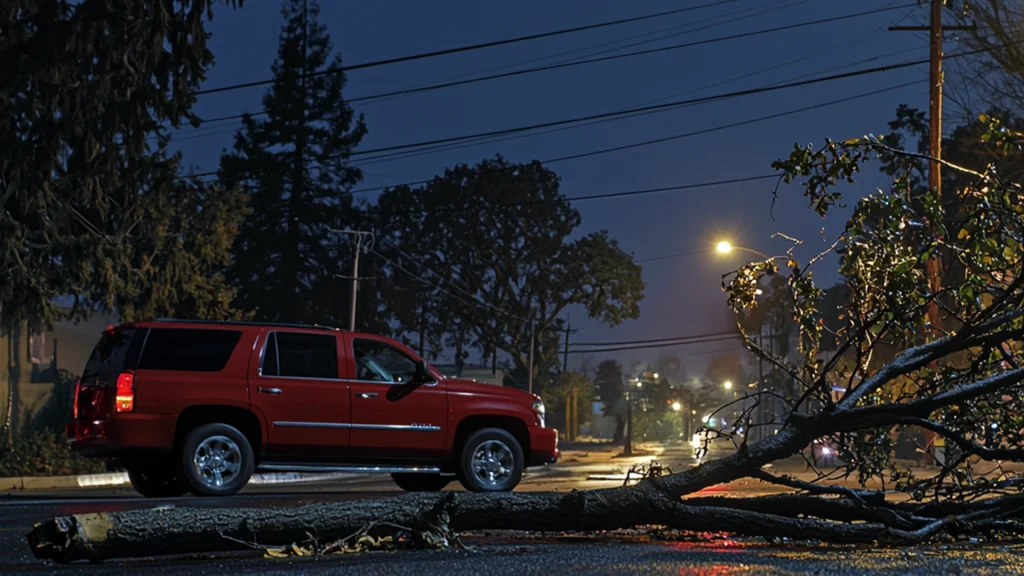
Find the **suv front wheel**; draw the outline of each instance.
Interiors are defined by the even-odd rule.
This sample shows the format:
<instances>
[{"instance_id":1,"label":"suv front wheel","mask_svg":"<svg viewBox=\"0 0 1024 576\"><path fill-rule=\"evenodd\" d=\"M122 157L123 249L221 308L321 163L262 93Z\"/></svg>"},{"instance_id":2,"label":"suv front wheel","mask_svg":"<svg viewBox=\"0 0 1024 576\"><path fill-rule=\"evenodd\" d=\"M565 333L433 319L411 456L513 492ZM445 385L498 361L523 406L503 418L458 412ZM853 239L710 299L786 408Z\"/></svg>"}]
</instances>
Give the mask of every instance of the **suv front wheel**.
<instances>
[{"instance_id":1,"label":"suv front wheel","mask_svg":"<svg viewBox=\"0 0 1024 576\"><path fill-rule=\"evenodd\" d=\"M475 492L504 492L513 490L520 482L524 467L524 458L521 445L508 431L496 428L485 428L472 433L463 444L459 456L459 471L458 475L460 482L467 490Z\"/></svg>"},{"instance_id":2,"label":"suv front wheel","mask_svg":"<svg viewBox=\"0 0 1024 576\"><path fill-rule=\"evenodd\" d=\"M179 464L182 478L192 493L197 496L228 496L236 493L244 487L254 472L254 456L252 448L246 437L235 427L225 424L218 423L202 425L189 432L182 444Z\"/></svg>"}]
</instances>

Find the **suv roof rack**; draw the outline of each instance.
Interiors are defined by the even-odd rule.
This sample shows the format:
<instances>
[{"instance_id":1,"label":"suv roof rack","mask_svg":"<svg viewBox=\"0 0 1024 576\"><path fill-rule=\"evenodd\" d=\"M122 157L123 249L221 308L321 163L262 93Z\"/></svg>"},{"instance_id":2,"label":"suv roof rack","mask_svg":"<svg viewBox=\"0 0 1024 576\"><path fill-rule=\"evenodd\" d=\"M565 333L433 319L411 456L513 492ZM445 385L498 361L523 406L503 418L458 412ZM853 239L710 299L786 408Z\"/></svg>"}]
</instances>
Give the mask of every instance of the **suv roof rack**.
<instances>
[{"instance_id":1,"label":"suv roof rack","mask_svg":"<svg viewBox=\"0 0 1024 576\"><path fill-rule=\"evenodd\" d=\"M152 320L152 322L167 323L211 324L226 325L260 326L296 328L303 329L318 329L330 331L340 331L341 329L336 327L330 326L311 324L289 323L262 322L248 321L212 320L203 320L168 318L157 318Z\"/></svg>"}]
</instances>

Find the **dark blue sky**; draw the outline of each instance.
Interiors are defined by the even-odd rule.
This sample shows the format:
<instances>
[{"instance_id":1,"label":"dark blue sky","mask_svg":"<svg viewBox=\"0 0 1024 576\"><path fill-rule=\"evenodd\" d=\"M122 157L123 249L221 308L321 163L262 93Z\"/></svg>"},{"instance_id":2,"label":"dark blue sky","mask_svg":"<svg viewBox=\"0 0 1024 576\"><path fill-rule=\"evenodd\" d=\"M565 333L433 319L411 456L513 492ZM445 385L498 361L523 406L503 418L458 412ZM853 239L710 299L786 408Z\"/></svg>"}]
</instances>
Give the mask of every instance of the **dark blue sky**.
<instances>
[{"instance_id":1,"label":"dark blue sky","mask_svg":"<svg viewBox=\"0 0 1024 576\"><path fill-rule=\"evenodd\" d=\"M927 57L927 39L923 34L886 32L887 25L921 23L928 17L924 6L692 48L493 81L356 106L366 117L369 133L362 146L366 149L599 113L664 99L668 101L757 87L818 73L823 75ZM884 130L898 103L927 108L927 85L922 84L793 116L661 144L551 165L560 174L565 195L573 196L702 182L770 173L770 162L787 154L795 142L820 144L825 137L841 139ZM783 188L772 220L769 216L773 181L578 203L583 219L582 233L605 228L639 259L709 248L720 238L778 255L788 244L770 236L779 231L806 241L797 253L805 256L831 242L840 232L847 209L824 221L811 212L795 187ZM384 0L373 2L322 0L321 16L346 64L357 63L669 10L708 0L627 2L587 0L497 2ZM913 0L869 0L854 3L831 0L739 0L711 8L647 21L451 56L356 71L349 74L346 96L353 97L427 84L572 51L576 53L526 65L535 66L616 47L596 45L619 39L631 43L696 28L693 32L629 49L636 50L692 41L886 7L913 4ZM922 67L745 97L580 128L364 166L364 188L427 178L456 163L473 163L498 152L515 161L541 160L741 121L926 78L928 68ZM740 264L739 254L726 259L711 253L645 264L646 295L640 319L612 328L585 319L579 310L571 318L580 341L647 339L719 331L730 327L720 276ZM216 63L205 86L213 87L267 78L276 53L280 19L280 1L248 1L241 10L219 9L210 28ZM221 148L231 144L230 125L219 124L175 145L198 171L215 170ZM261 87L201 97L196 110L200 116L213 117L260 109ZM676 349L694 373L700 372L711 351L729 348L722 343ZM817 269L816 278L827 286L836 280L834 259ZM797 59L802 61L716 87L697 89ZM885 182L870 172L852 192L865 193ZM660 350L620 353L622 361L655 359ZM745 15L745 20L715 27L716 23Z\"/></svg>"}]
</instances>

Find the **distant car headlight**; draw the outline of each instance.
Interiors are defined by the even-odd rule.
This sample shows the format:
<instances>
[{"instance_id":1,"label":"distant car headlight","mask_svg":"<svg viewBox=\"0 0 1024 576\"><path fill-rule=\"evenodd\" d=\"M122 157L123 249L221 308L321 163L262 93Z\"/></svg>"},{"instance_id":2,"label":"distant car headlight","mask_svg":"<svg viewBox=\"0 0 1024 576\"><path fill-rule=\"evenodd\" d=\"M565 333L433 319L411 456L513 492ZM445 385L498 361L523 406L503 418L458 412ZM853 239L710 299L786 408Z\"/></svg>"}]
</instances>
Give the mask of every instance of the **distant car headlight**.
<instances>
[{"instance_id":1,"label":"distant car headlight","mask_svg":"<svg viewBox=\"0 0 1024 576\"><path fill-rule=\"evenodd\" d=\"M532 408L537 418L540 427L545 427L545 408L543 402L540 400L536 400L533 404Z\"/></svg>"}]
</instances>

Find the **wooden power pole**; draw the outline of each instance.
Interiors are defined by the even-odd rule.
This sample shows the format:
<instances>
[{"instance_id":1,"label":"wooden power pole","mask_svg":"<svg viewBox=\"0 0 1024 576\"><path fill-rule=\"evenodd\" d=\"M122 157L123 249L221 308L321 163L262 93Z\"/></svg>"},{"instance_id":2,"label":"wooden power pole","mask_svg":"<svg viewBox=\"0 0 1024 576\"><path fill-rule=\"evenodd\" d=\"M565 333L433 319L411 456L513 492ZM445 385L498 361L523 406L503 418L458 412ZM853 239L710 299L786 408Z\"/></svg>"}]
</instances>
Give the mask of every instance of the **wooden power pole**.
<instances>
[{"instance_id":1,"label":"wooden power pole","mask_svg":"<svg viewBox=\"0 0 1024 576\"><path fill-rule=\"evenodd\" d=\"M942 50L943 32L948 31L961 31L974 29L969 26L952 26L944 27L942 21L943 0L930 0L930 21L928 26L891 26L889 31L925 31L929 32L930 48L929 96L929 151L930 161L928 173L929 188L935 190L941 206L942 190L941 170L942 146L942 117L943 91ZM942 264L940 254L936 253L927 261L927 272L930 292L933 296L928 308L928 320L931 326L930 334L935 334L940 328L940 311L936 296L942 288L941 283ZM935 432L926 431L926 446L931 446L935 437ZM941 223L935 221L932 228L937 229Z\"/></svg>"}]
</instances>

